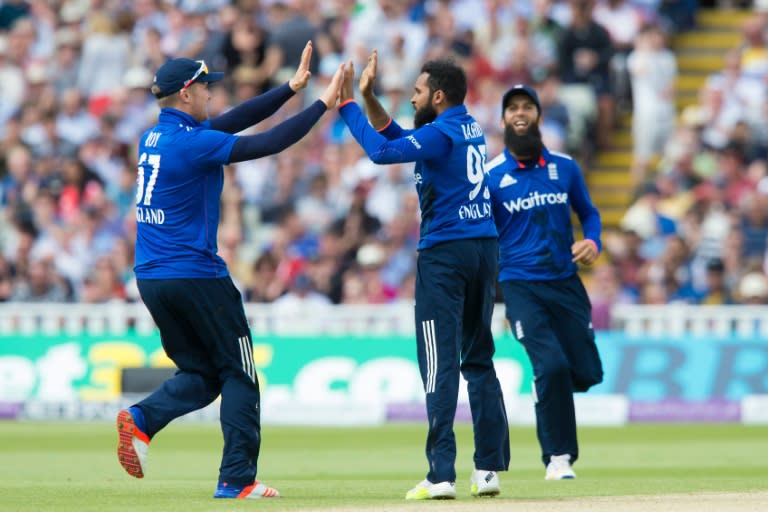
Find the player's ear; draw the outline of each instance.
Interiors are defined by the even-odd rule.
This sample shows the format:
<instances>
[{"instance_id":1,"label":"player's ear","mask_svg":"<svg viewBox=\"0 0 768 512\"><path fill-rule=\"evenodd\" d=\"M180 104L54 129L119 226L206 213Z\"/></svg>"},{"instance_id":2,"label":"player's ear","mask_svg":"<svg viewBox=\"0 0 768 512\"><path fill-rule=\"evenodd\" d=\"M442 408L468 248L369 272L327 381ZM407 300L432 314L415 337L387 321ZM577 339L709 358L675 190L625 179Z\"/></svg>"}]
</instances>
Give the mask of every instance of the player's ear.
<instances>
[{"instance_id":1,"label":"player's ear","mask_svg":"<svg viewBox=\"0 0 768 512\"><path fill-rule=\"evenodd\" d=\"M441 105L445 100L445 96L444 92L440 89L439 89L434 92L432 99L433 105Z\"/></svg>"}]
</instances>

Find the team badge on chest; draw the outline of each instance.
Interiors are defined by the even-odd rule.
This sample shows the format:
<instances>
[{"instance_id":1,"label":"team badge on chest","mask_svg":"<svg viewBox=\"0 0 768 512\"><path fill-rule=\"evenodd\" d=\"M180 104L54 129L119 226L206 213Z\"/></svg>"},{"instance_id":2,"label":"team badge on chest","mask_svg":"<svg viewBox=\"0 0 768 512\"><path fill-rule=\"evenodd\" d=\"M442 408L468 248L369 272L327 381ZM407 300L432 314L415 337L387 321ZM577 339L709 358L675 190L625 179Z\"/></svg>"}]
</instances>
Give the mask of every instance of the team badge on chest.
<instances>
[{"instance_id":1,"label":"team badge on chest","mask_svg":"<svg viewBox=\"0 0 768 512\"><path fill-rule=\"evenodd\" d=\"M556 164L554 163L549 163L547 166L549 178L551 180L558 180L559 178Z\"/></svg>"}]
</instances>

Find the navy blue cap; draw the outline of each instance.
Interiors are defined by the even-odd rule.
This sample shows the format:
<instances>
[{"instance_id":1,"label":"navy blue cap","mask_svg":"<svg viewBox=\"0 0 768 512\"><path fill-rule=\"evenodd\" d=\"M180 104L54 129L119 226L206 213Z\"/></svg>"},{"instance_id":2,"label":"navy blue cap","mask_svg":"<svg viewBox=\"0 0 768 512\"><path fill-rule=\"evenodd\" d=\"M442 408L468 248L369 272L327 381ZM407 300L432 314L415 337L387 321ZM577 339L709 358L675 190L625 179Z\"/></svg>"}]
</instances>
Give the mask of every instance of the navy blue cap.
<instances>
[{"instance_id":1,"label":"navy blue cap","mask_svg":"<svg viewBox=\"0 0 768 512\"><path fill-rule=\"evenodd\" d=\"M221 80L224 76L224 72L209 72L207 66L204 61L200 60L197 61L185 58L175 58L167 61L158 69L155 75L152 88L153 94L159 99L170 95L181 90L195 82L204 82L209 83Z\"/></svg>"},{"instance_id":2,"label":"navy blue cap","mask_svg":"<svg viewBox=\"0 0 768 512\"><path fill-rule=\"evenodd\" d=\"M513 95L520 94L527 95L532 100L536 107L540 115L541 113L541 106L536 91L532 87L522 84L517 84L512 87L503 95L502 102L502 113L506 108L509 100Z\"/></svg>"}]
</instances>

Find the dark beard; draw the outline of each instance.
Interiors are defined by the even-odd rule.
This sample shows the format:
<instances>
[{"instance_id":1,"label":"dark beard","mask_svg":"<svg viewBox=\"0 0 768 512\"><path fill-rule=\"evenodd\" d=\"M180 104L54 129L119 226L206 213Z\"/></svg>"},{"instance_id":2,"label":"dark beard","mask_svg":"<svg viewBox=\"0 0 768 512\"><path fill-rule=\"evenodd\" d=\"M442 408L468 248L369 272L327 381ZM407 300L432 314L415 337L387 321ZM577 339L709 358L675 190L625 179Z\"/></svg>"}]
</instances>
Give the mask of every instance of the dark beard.
<instances>
[{"instance_id":1,"label":"dark beard","mask_svg":"<svg viewBox=\"0 0 768 512\"><path fill-rule=\"evenodd\" d=\"M506 146L513 155L519 160L536 159L541 155L543 148L543 143L538 124L534 123L521 135L516 134L513 127L509 125L505 125L504 130L504 141Z\"/></svg>"},{"instance_id":2,"label":"dark beard","mask_svg":"<svg viewBox=\"0 0 768 512\"><path fill-rule=\"evenodd\" d=\"M431 103L421 109L417 109L414 114L414 124L415 128L419 128L422 126L435 120L437 116L437 113Z\"/></svg>"}]
</instances>

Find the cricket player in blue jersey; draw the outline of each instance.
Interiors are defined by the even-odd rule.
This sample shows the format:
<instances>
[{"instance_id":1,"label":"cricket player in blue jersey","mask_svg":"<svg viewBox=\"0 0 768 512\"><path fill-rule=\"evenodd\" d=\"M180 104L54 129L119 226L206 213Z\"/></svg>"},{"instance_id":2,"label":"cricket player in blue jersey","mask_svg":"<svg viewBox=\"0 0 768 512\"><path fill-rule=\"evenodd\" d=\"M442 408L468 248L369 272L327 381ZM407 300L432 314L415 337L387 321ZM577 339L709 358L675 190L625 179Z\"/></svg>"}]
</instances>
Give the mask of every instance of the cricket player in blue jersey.
<instances>
[{"instance_id":1,"label":"cricket player in blue jersey","mask_svg":"<svg viewBox=\"0 0 768 512\"><path fill-rule=\"evenodd\" d=\"M455 468L456 446L453 428L461 373L467 381L474 431L474 470L470 478L470 492L476 496L491 496L500 493L498 472L508 469L509 457L508 427L501 389L492 360L495 348L490 326L495 296L495 281L498 253L497 233L491 215L491 204L485 181L486 146L483 131L463 104L467 88L466 77L462 69L450 61L428 61L421 69L411 101L415 109L413 130L404 129L394 122L377 100L373 92L378 56L374 50L360 79L360 90L364 99L369 119L365 117L353 97L354 70L349 62L340 94L340 113L355 138L373 162L379 164L415 162L414 175L421 211L421 222L415 296L415 317L417 337L417 356L426 396L426 406L429 423L426 450L429 469L425 479L407 492L406 499L455 499Z\"/></svg>"},{"instance_id":2,"label":"cricket player in blue jersey","mask_svg":"<svg viewBox=\"0 0 768 512\"><path fill-rule=\"evenodd\" d=\"M589 196L581 170L575 161L568 156L551 151L544 147L538 125L541 115L541 107L535 90L525 85L516 85L506 92L502 101L502 122L505 144L503 153L488 163L489 181L494 218L499 232L500 253L499 278L509 323L516 338L523 344L531 361L534 377L533 389L538 437L548 480L572 479L576 476L571 466L579 456L573 394L585 391L602 381L603 372L591 320L591 304L577 272L579 263L589 265L595 261L601 248L601 219ZM584 240L575 241L571 217L572 208L578 217L584 234Z\"/></svg>"},{"instance_id":3,"label":"cricket player in blue jersey","mask_svg":"<svg viewBox=\"0 0 768 512\"><path fill-rule=\"evenodd\" d=\"M180 58L169 60L157 70L152 90L161 108L157 124L142 135L138 147L138 172L136 202L137 236L134 268L141 297L158 327L165 352L179 370L148 397L117 415L118 461L132 477L144 477L149 441L172 420L211 403L221 394L220 415L224 444L215 498L278 498L279 492L256 479L260 443L260 390L254 367L251 336L240 293L234 285L222 258L217 253L217 236L224 165L277 153L304 137L328 108L335 106L343 73L342 65L320 98L301 112L265 132L248 136L233 135L271 115L285 102L308 84L312 43L307 43L297 72L289 82L240 104L217 118L208 119L207 106L212 96L207 85L222 78L224 73L210 72L204 62Z\"/></svg>"}]
</instances>

